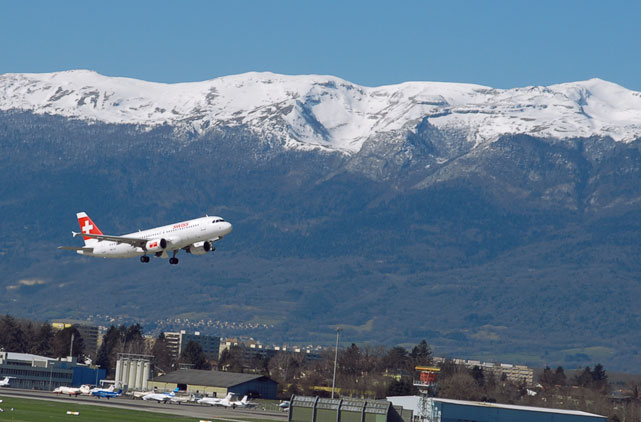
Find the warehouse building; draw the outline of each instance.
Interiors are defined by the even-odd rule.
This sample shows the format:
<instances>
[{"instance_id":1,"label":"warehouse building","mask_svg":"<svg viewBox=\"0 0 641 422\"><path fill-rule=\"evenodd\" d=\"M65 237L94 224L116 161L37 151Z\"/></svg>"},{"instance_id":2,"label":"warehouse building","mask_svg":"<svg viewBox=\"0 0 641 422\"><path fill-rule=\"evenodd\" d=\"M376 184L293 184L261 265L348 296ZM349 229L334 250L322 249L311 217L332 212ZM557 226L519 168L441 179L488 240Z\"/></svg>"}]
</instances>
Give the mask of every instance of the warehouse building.
<instances>
[{"instance_id":1,"label":"warehouse building","mask_svg":"<svg viewBox=\"0 0 641 422\"><path fill-rule=\"evenodd\" d=\"M225 397L229 392L241 397L246 395L268 399L276 399L278 384L269 378L261 375L214 371L187 369L181 369L155 378L148 382L148 388L154 388L164 391L171 391L177 388L182 391L212 395L219 397Z\"/></svg>"},{"instance_id":2,"label":"warehouse building","mask_svg":"<svg viewBox=\"0 0 641 422\"><path fill-rule=\"evenodd\" d=\"M395 406L387 400L367 400L351 398L334 399L293 395L291 401L288 422L409 422L413 422L413 414L411 410L406 410L399 406Z\"/></svg>"},{"instance_id":3,"label":"warehouse building","mask_svg":"<svg viewBox=\"0 0 641 422\"><path fill-rule=\"evenodd\" d=\"M501 422L508 421L531 422L607 422L607 417L580 411L500 404L496 403L479 402L434 398L426 398L424 402L421 396L398 396L386 398L394 404L413 411L415 422L456 422L460 421L475 422Z\"/></svg>"}]
</instances>

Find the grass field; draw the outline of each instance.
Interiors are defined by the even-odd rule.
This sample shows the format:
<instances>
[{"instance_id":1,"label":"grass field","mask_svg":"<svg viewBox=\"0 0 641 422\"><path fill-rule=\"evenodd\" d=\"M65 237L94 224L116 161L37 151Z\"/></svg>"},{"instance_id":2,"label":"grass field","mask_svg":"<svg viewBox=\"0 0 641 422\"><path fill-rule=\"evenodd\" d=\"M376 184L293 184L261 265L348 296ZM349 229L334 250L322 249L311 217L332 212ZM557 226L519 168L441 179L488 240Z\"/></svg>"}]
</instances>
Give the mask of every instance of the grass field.
<instances>
[{"instance_id":1,"label":"grass field","mask_svg":"<svg viewBox=\"0 0 641 422\"><path fill-rule=\"evenodd\" d=\"M131 410L102 406L78 404L70 402L66 403L53 401L24 399L8 397L1 397L3 401L0 406L4 411L0 413L0 422L56 422L60 421L71 422L113 422L117 421L136 422L169 422L198 421L202 418L179 416L151 412ZM205 419L220 422L276 422L272 420L246 418L213 418ZM79 412L79 415L68 415L67 411Z\"/></svg>"},{"instance_id":2,"label":"grass field","mask_svg":"<svg viewBox=\"0 0 641 422\"><path fill-rule=\"evenodd\" d=\"M51 401L10 398L3 397L0 406L4 411L0 415L0 421L24 422L67 421L90 421L103 422L124 421L147 422L158 421L177 422L188 421L192 422L198 418L183 417L142 411L138 411L91 405L85 405L73 403L63 403ZM67 415L67 411L79 412L79 416Z\"/></svg>"}]
</instances>

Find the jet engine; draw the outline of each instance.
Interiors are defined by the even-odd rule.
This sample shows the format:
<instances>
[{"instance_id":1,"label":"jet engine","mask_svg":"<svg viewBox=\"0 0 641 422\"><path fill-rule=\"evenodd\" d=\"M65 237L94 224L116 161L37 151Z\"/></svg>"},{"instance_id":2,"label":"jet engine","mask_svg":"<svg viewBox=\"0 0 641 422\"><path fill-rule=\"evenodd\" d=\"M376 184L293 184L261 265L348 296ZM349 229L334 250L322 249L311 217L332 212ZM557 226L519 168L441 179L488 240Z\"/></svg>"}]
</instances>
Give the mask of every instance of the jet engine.
<instances>
[{"instance_id":1,"label":"jet engine","mask_svg":"<svg viewBox=\"0 0 641 422\"><path fill-rule=\"evenodd\" d=\"M167 242L166 240L161 238L162 239L157 239L151 240L146 243L146 250L149 252L159 252L164 250L167 246Z\"/></svg>"},{"instance_id":2,"label":"jet engine","mask_svg":"<svg viewBox=\"0 0 641 422\"><path fill-rule=\"evenodd\" d=\"M196 255L200 255L205 254L211 250L212 246L210 242L208 241L204 241L200 242L197 242L193 244L188 247L187 252Z\"/></svg>"}]
</instances>

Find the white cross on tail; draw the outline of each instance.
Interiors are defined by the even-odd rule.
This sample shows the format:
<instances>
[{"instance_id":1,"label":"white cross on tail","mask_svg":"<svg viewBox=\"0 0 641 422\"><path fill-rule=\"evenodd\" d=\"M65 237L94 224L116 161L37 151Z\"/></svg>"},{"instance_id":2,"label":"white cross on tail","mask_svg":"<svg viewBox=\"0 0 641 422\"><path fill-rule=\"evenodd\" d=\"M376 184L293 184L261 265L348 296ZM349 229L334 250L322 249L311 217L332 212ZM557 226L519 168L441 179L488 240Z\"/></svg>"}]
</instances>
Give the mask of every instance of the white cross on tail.
<instances>
[{"instance_id":1,"label":"white cross on tail","mask_svg":"<svg viewBox=\"0 0 641 422\"><path fill-rule=\"evenodd\" d=\"M90 232L94 227L92 224L91 225L88 219L87 221L86 219L85 224L82 228L82 230L85 234L89 234Z\"/></svg>"}]
</instances>

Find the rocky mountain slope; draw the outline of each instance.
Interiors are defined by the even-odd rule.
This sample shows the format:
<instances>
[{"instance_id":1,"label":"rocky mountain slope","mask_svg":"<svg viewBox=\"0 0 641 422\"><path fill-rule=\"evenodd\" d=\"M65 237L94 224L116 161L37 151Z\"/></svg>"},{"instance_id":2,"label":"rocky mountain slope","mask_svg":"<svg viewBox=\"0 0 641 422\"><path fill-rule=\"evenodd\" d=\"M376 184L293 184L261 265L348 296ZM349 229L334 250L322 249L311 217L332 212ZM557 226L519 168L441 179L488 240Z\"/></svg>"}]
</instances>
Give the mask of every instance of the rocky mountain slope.
<instances>
[{"instance_id":1,"label":"rocky mountain slope","mask_svg":"<svg viewBox=\"0 0 641 422\"><path fill-rule=\"evenodd\" d=\"M638 94L601 80L503 91L463 84L409 83L392 87L364 88L330 77L245 74L194 84L161 85L77 71L46 75L0 75L0 200L2 215L0 222L0 308L3 312L41 318L117 315L153 328L167 318L261 323L260 328L220 334L247 334L276 341L332 343L335 325L345 326L344 341L404 344L426 338L440 354L572 367L601 361L609 369L641 369L635 357L641 343L641 265L638 260L641 242L641 160ZM86 211L107 233L123 233L209 213L225 217L234 224L234 232L220 243L212 256L183 258L177 267L156 259L145 265L136 260L108 261L86 258L55 249L60 244L74 244L75 212Z\"/></svg>"}]
</instances>

